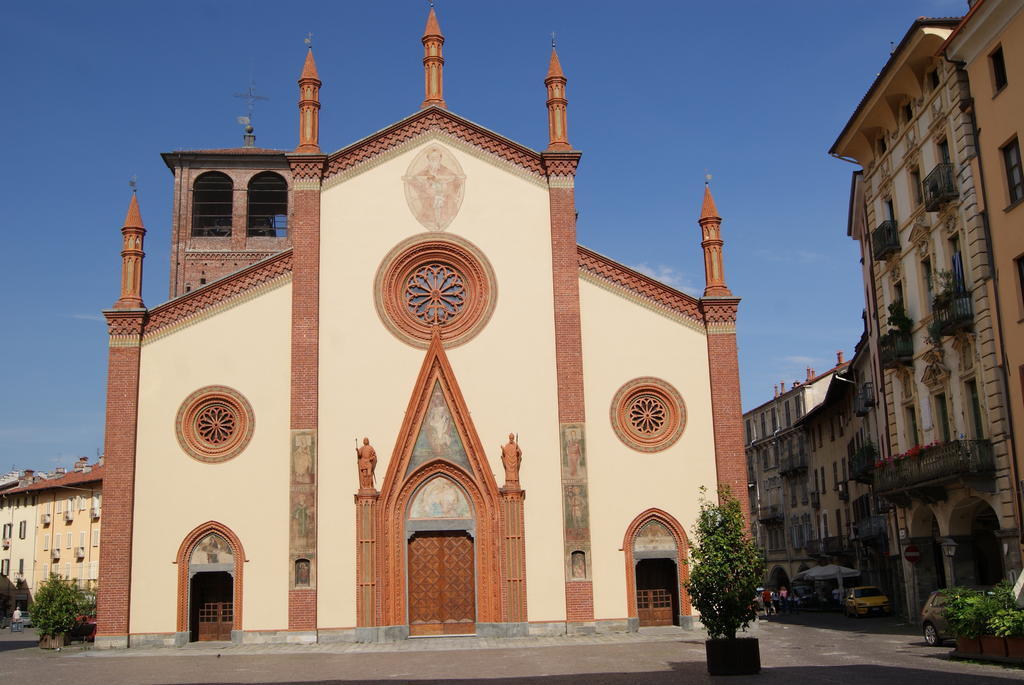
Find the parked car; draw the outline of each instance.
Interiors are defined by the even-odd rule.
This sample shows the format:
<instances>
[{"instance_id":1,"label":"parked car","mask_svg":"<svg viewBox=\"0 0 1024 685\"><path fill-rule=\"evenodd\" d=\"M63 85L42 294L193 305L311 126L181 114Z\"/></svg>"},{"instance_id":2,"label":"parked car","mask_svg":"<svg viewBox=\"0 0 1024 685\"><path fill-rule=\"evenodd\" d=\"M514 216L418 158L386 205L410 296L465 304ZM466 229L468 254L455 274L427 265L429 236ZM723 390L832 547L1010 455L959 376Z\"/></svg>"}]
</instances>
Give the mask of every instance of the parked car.
<instances>
[{"instance_id":1,"label":"parked car","mask_svg":"<svg viewBox=\"0 0 1024 685\"><path fill-rule=\"evenodd\" d=\"M891 615L892 607L889 598L876 586L857 586L847 590L843 607L846 616L858 617L870 615Z\"/></svg>"},{"instance_id":2,"label":"parked car","mask_svg":"<svg viewBox=\"0 0 1024 685\"><path fill-rule=\"evenodd\" d=\"M949 627L945 615L946 594L940 590L931 593L922 608L920 618L920 623L926 643L931 646L939 646L947 639L952 637L949 633Z\"/></svg>"},{"instance_id":3,"label":"parked car","mask_svg":"<svg viewBox=\"0 0 1024 685\"><path fill-rule=\"evenodd\" d=\"M94 642L96 631L96 616L83 616L76 617L77 624L72 629L69 636L71 640L80 640L88 642Z\"/></svg>"}]
</instances>

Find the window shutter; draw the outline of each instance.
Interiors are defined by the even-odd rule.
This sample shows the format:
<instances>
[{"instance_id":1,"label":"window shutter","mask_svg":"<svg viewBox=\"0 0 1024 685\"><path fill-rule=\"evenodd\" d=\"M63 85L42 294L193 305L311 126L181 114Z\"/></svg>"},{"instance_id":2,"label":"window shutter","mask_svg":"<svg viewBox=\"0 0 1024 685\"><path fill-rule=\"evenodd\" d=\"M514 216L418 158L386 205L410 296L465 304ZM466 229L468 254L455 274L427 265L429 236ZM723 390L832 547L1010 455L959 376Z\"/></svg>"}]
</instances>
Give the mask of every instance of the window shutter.
<instances>
[{"instance_id":1,"label":"window shutter","mask_svg":"<svg viewBox=\"0 0 1024 685\"><path fill-rule=\"evenodd\" d=\"M86 533L85 531L81 531L79 537L79 546L84 548L86 545Z\"/></svg>"},{"instance_id":2,"label":"window shutter","mask_svg":"<svg viewBox=\"0 0 1024 685\"><path fill-rule=\"evenodd\" d=\"M61 514L63 511L63 500L57 500L56 503L56 514Z\"/></svg>"},{"instance_id":3,"label":"window shutter","mask_svg":"<svg viewBox=\"0 0 1024 685\"><path fill-rule=\"evenodd\" d=\"M62 541L62 533L56 533L54 539L54 549L60 549Z\"/></svg>"},{"instance_id":4,"label":"window shutter","mask_svg":"<svg viewBox=\"0 0 1024 685\"><path fill-rule=\"evenodd\" d=\"M49 534L45 534L44 536L43 543L43 550L48 552L49 548L49 544L50 538Z\"/></svg>"},{"instance_id":5,"label":"window shutter","mask_svg":"<svg viewBox=\"0 0 1024 685\"><path fill-rule=\"evenodd\" d=\"M99 547L99 530L95 529L92 533L92 547Z\"/></svg>"},{"instance_id":6,"label":"window shutter","mask_svg":"<svg viewBox=\"0 0 1024 685\"><path fill-rule=\"evenodd\" d=\"M70 550L73 546L73 533L69 532L68 532L66 536L66 548Z\"/></svg>"}]
</instances>

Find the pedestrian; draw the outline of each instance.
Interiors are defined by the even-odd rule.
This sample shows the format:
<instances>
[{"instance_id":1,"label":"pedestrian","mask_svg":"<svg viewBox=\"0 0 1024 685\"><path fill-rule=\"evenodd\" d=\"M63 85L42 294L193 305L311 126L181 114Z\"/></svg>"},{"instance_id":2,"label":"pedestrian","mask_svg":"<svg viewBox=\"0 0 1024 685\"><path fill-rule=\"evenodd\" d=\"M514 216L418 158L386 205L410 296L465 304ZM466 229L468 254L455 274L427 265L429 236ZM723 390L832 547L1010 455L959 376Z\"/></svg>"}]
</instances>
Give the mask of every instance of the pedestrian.
<instances>
[{"instance_id":1,"label":"pedestrian","mask_svg":"<svg viewBox=\"0 0 1024 685\"><path fill-rule=\"evenodd\" d=\"M772 590L771 597L773 609L773 614L778 615L780 607L780 599L779 594L777 590Z\"/></svg>"},{"instance_id":2,"label":"pedestrian","mask_svg":"<svg viewBox=\"0 0 1024 685\"><path fill-rule=\"evenodd\" d=\"M790 609L789 608L789 595L788 590L786 586L782 586L779 591L780 601L782 612L788 614Z\"/></svg>"},{"instance_id":3,"label":"pedestrian","mask_svg":"<svg viewBox=\"0 0 1024 685\"><path fill-rule=\"evenodd\" d=\"M761 594L762 603L764 607L766 617L770 616L773 612L772 611L772 591L765 587Z\"/></svg>"},{"instance_id":4,"label":"pedestrian","mask_svg":"<svg viewBox=\"0 0 1024 685\"><path fill-rule=\"evenodd\" d=\"M16 607L12 615L11 632L22 632L22 613L19 607Z\"/></svg>"},{"instance_id":5,"label":"pedestrian","mask_svg":"<svg viewBox=\"0 0 1024 685\"><path fill-rule=\"evenodd\" d=\"M838 586L832 590L832 599L833 603L836 607L840 607L840 596L841 594Z\"/></svg>"}]
</instances>

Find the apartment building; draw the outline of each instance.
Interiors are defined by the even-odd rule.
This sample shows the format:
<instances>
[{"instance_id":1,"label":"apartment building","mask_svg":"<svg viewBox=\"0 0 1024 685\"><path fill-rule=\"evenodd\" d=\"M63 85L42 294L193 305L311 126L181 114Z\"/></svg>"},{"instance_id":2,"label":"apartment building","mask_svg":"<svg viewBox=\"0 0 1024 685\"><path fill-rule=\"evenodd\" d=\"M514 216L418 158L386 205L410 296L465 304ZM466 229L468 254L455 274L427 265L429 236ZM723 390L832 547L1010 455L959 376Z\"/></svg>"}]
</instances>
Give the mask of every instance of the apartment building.
<instances>
[{"instance_id":1,"label":"apartment building","mask_svg":"<svg viewBox=\"0 0 1024 685\"><path fill-rule=\"evenodd\" d=\"M15 607L26 608L31 598L30 587L34 565L36 524L35 503L37 495L23 492L12 493L20 483L33 477L32 470L18 473L19 479L14 481L13 487L0 492L0 615L9 615Z\"/></svg>"}]
</instances>

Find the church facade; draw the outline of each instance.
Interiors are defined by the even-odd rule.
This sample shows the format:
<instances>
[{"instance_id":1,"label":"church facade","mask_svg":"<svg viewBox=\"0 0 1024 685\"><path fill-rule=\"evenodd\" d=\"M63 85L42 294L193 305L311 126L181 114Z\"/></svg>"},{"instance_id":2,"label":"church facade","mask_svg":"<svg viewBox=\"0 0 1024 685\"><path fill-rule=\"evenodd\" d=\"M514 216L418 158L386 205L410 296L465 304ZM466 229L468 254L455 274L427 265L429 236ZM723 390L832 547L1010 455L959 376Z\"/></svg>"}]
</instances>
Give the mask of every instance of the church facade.
<instances>
[{"instance_id":1,"label":"church facade","mask_svg":"<svg viewBox=\"0 0 1024 685\"><path fill-rule=\"evenodd\" d=\"M125 222L121 298L106 314L110 333L103 549L100 572L97 646L179 645L198 640L249 642L382 641L425 635L509 636L636 629L638 625L686 624L693 619L685 590L687 531L697 517L699 488L727 485L739 496L746 488L735 329L738 300L725 285L718 212L706 187L699 221L708 283L703 298L690 297L576 243L574 181L581 154L568 143L565 78L554 51L546 80L550 146L537 152L453 114L442 97L443 37L432 8L423 40L426 97L417 113L330 154L319 149L319 78L310 49L299 82L299 146L293 151L242 148L164 154L175 184L170 300L147 308L141 297L144 226L135 195ZM187 504L168 517L162 493L187 493Z\"/></svg>"}]
</instances>

